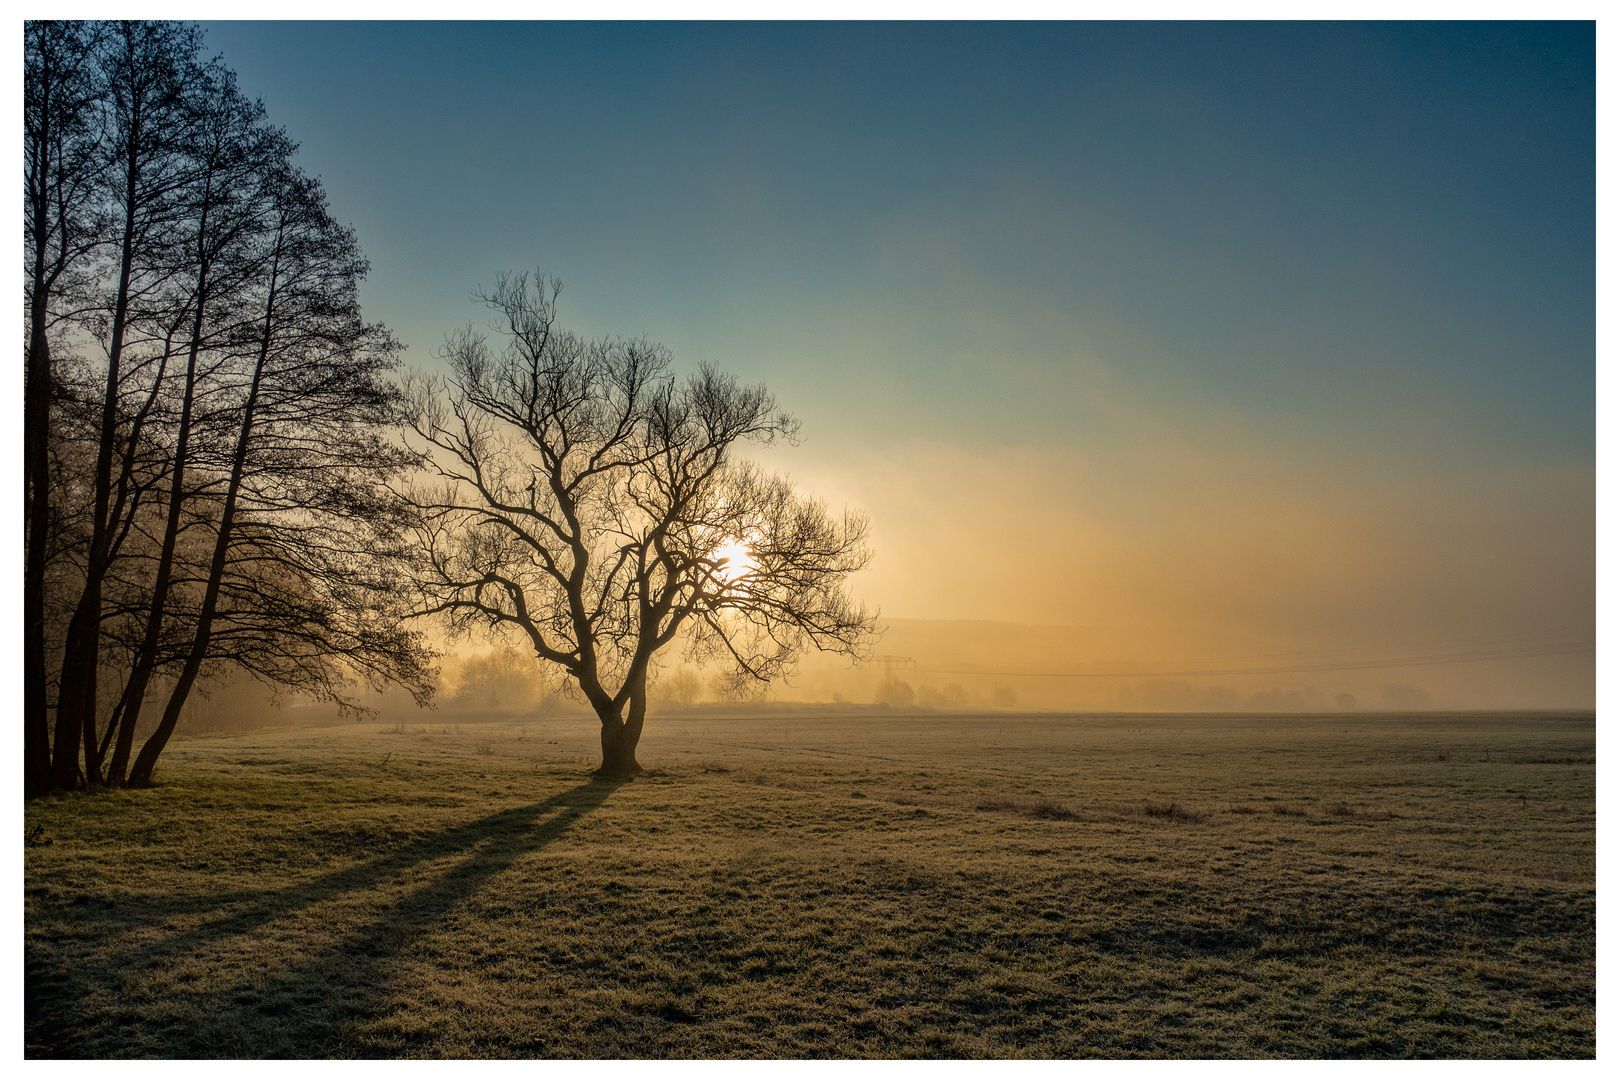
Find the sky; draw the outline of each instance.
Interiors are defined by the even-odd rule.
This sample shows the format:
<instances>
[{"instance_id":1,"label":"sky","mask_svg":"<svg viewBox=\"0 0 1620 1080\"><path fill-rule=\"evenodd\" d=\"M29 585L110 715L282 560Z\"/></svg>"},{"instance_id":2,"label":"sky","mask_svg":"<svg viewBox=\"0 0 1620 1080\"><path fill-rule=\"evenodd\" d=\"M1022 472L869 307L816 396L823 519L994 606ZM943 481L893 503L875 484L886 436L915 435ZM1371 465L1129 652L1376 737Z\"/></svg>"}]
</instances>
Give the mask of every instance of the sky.
<instances>
[{"instance_id":1,"label":"sky","mask_svg":"<svg viewBox=\"0 0 1620 1080\"><path fill-rule=\"evenodd\" d=\"M871 515L876 559L853 583L924 666L970 662L974 634L1025 643L1001 667L1128 664L1143 672L1297 666L1591 643L1595 617L1595 44L1592 24L1148 24L206 23L207 40L291 135L373 263L362 305L408 344L408 362L427 367L450 329L487 320L469 294L504 271L541 269L564 280L563 322L586 335L645 335L670 347L683 368L706 361L770 388L803 425L802 443L759 455L812 493ZM1443 707L1592 707L1595 661L1586 651L1435 666L1191 679L1253 693L1310 687L1374 702L1392 685L1413 685ZM959 627L961 642L921 633L919 620Z\"/></svg>"}]
</instances>

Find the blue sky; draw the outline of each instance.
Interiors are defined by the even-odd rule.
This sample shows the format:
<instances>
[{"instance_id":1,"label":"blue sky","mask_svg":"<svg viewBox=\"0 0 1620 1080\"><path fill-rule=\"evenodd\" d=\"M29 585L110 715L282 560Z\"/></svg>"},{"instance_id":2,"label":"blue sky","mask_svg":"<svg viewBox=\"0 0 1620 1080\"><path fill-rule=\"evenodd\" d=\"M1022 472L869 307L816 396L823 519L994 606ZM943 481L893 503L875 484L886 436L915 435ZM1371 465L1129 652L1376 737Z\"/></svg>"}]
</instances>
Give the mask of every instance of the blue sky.
<instances>
[{"instance_id":1,"label":"blue sky","mask_svg":"<svg viewBox=\"0 0 1620 1080\"><path fill-rule=\"evenodd\" d=\"M1379 633L1450 640L1475 627L1587 628L1593 623L1595 64L1591 24L212 24L207 39L290 132L374 263L363 301L425 363L451 327L482 319L467 293L504 270L540 267L566 281L564 319L588 333L648 334L690 365L705 360L770 385L805 424L805 445L769 458L814 490L872 513L880 555L862 587L892 615L1142 626L1140 649L1206 653L1217 643L1371 642ZM1013 573L988 556L1010 531L1038 538ZM1590 695L1590 655L1573 676Z\"/></svg>"}]
</instances>

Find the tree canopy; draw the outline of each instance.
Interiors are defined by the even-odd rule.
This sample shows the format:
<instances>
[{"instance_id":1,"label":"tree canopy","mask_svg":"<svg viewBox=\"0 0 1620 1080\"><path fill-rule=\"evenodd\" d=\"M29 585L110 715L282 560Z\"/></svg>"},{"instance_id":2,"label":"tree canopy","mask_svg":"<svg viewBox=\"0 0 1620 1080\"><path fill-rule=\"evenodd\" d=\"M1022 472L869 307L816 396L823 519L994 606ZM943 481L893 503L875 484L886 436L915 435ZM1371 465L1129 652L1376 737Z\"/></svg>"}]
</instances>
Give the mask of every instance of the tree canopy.
<instances>
[{"instance_id":1,"label":"tree canopy","mask_svg":"<svg viewBox=\"0 0 1620 1080\"><path fill-rule=\"evenodd\" d=\"M679 642L693 661L719 663L733 685L764 682L784 676L807 645L860 656L871 638L874 616L847 596L847 578L868 563L867 520L855 513L838 514L738 454L743 447L794 438L798 426L766 390L707 367L678 377L667 349L645 340L583 338L557 326L558 282L543 275L505 275L482 300L496 313L495 338L469 328L450 335L442 356L449 375L416 380L411 432L433 478L410 491L420 522L425 610L444 615L455 632L515 631L583 695L602 722L603 772L631 776L646 708L648 675L660 651Z\"/></svg>"},{"instance_id":2,"label":"tree canopy","mask_svg":"<svg viewBox=\"0 0 1620 1080\"><path fill-rule=\"evenodd\" d=\"M397 499L392 479L416 460L396 439L404 400L394 377L400 352L390 333L360 317L357 284L368 268L352 231L334 220L320 185L292 164L295 145L237 85L228 67L203 55L200 30L178 22L30 22L25 25L25 303L29 318L25 397L25 755L29 794L76 785L146 783L195 682L212 670L239 668L268 683L345 704L352 681L399 682L423 700L431 691L431 653L405 624L406 506Z\"/></svg>"}]
</instances>

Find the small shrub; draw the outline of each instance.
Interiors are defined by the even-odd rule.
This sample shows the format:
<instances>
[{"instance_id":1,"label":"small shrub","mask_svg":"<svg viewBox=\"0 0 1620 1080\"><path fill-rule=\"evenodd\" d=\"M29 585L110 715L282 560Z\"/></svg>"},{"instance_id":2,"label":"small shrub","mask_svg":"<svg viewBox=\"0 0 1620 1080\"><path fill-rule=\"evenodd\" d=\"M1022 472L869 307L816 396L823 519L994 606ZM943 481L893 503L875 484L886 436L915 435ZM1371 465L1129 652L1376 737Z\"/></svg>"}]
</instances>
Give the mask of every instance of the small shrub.
<instances>
[{"instance_id":1,"label":"small shrub","mask_svg":"<svg viewBox=\"0 0 1620 1080\"><path fill-rule=\"evenodd\" d=\"M1258 813L1258 810L1252 806L1248 805L1231 804L1226 812L1233 814L1246 815L1252 815Z\"/></svg>"},{"instance_id":2,"label":"small shrub","mask_svg":"<svg viewBox=\"0 0 1620 1080\"><path fill-rule=\"evenodd\" d=\"M1306 809L1302 807L1295 807L1280 803L1272 807L1272 812L1277 815L1284 816L1299 817L1303 817L1307 815Z\"/></svg>"}]
</instances>

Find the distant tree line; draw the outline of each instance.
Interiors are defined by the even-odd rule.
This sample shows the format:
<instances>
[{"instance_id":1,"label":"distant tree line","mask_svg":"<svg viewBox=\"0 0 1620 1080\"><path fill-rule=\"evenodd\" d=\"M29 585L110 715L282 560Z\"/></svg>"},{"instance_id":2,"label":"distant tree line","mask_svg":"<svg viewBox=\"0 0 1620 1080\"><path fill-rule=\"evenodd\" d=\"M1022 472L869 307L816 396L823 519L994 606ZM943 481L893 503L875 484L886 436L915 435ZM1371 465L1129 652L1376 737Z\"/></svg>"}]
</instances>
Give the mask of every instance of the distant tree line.
<instances>
[{"instance_id":1,"label":"distant tree line","mask_svg":"<svg viewBox=\"0 0 1620 1080\"><path fill-rule=\"evenodd\" d=\"M466 657L457 666L457 687L446 703L467 710L528 714L548 711L556 705L558 694L547 683L544 672L532 652L523 652L508 646L498 646L486 652Z\"/></svg>"},{"instance_id":2,"label":"distant tree line","mask_svg":"<svg viewBox=\"0 0 1620 1080\"><path fill-rule=\"evenodd\" d=\"M397 438L405 403L393 380L400 349L386 329L361 319L356 288L367 267L352 231L333 220L320 184L291 164L295 146L219 60L205 57L198 28L173 22L27 22L25 26L25 463L24 715L26 791L146 784L191 692L211 674L238 668L271 685L343 704L353 679L402 684L421 702L432 692L432 654L402 621L409 613L413 529L395 481L418 460Z\"/></svg>"}]
</instances>

